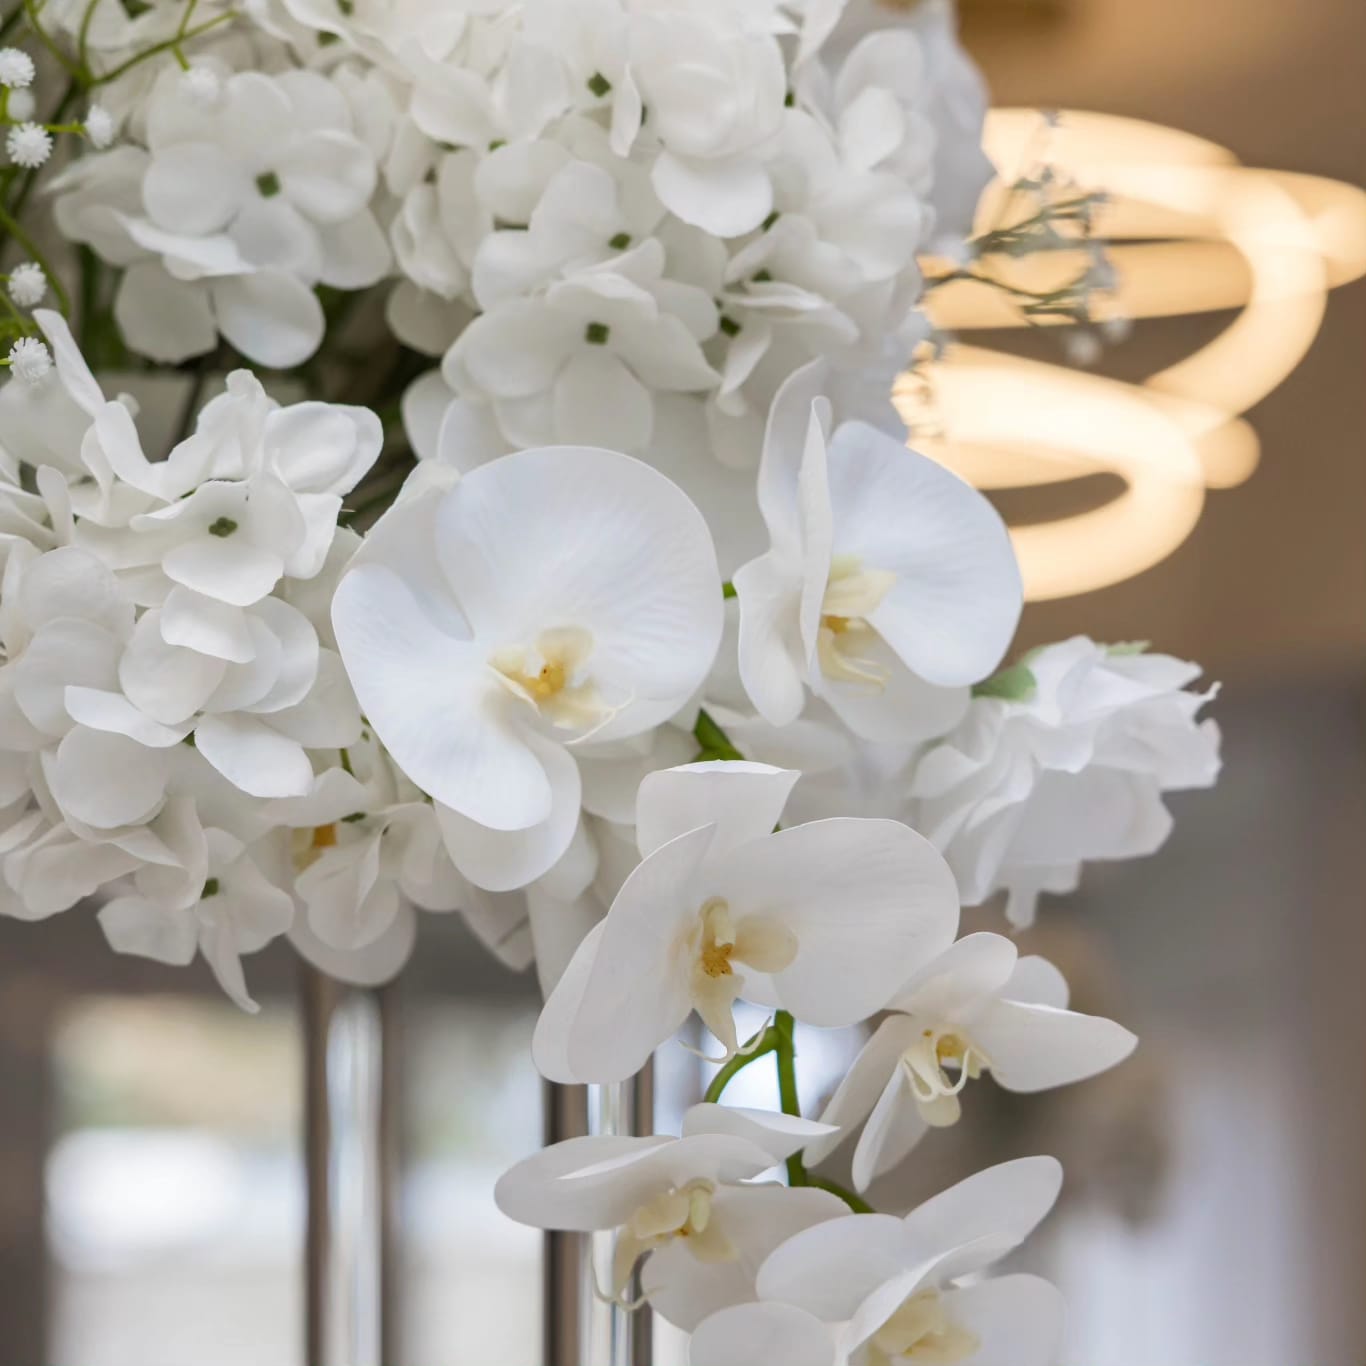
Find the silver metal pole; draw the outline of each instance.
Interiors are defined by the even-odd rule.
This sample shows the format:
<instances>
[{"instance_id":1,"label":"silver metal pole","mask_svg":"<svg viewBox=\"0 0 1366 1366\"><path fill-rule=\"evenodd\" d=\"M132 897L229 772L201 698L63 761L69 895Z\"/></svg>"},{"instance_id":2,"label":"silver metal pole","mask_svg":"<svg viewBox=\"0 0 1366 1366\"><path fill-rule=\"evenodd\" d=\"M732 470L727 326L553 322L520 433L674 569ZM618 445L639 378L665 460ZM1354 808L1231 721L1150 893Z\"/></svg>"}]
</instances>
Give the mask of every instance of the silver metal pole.
<instances>
[{"instance_id":1,"label":"silver metal pole","mask_svg":"<svg viewBox=\"0 0 1366 1366\"><path fill-rule=\"evenodd\" d=\"M604 1302L594 1289L611 1285L614 1235L586 1235L554 1232L546 1234L544 1260L544 1366L653 1366L653 1334L649 1307L632 1311ZM651 1064L629 1082L607 1086L573 1087L545 1084L546 1143L587 1134L620 1134L647 1135L653 1132L653 1068ZM627 1293L637 1295L638 1285Z\"/></svg>"},{"instance_id":2,"label":"silver metal pole","mask_svg":"<svg viewBox=\"0 0 1366 1366\"><path fill-rule=\"evenodd\" d=\"M543 1366L588 1366L591 1347L588 1336L594 1300L588 1244L585 1235L566 1232L547 1232L544 1236L543 1265ZM545 1146L570 1138L588 1134L588 1088L545 1082L543 1088Z\"/></svg>"},{"instance_id":3,"label":"silver metal pole","mask_svg":"<svg viewBox=\"0 0 1366 1366\"><path fill-rule=\"evenodd\" d=\"M633 1133L646 1136L654 1134L655 1104L655 1078L653 1058L629 1083ZM654 1366L652 1311L648 1305L644 1305L634 1313L633 1332L629 1361L631 1366ZM639 1295L639 1282L633 1288L633 1294Z\"/></svg>"},{"instance_id":4,"label":"silver metal pole","mask_svg":"<svg viewBox=\"0 0 1366 1366\"><path fill-rule=\"evenodd\" d=\"M307 1080L306 1131L308 1204L306 1324L307 1366L384 1366L393 1361L394 1316L388 1312L392 1288L393 1182L398 1114L396 1081L397 1053L393 1032L395 1002L391 990L341 985L306 964L303 968Z\"/></svg>"}]
</instances>

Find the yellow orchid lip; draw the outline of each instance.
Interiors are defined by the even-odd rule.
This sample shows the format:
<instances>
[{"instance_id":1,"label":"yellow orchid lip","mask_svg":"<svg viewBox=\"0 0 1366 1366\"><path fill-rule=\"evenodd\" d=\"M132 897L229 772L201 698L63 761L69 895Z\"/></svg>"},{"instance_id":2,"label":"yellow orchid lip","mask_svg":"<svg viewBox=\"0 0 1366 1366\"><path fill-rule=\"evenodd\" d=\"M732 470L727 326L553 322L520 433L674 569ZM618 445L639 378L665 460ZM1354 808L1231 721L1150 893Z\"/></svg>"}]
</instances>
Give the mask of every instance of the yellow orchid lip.
<instances>
[{"instance_id":1,"label":"yellow orchid lip","mask_svg":"<svg viewBox=\"0 0 1366 1366\"><path fill-rule=\"evenodd\" d=\"M885 667L860 655L858 651L876 640L877 634L866 619L880 604L896 582L896 575L888 571L865 567L855 555L834 556L822 603L817 648L818 659L824 676L832 680L865 685L880 691L886 685L889 675Z\"/></svg>"},{"instance_id":2,"label":"yellow orchid lip","mask_svg":"<svg viewBox=\"0 0 1366 1366\"><path fill-rule=\"evenodd\" d=\"M939 1292L933 1288L919 1291L910 1296L871 1339L869 1366L954 1366L970 1359L981 1345L976 1335L955 1323L946 1312Z\"/></svg>"},{"instance_id":3,"label":"yellow orchid lip","mask_svg":"<svg viewBox=\"0 0 1366 1366\"><path fill-rule=\"evenodd\" d=\"M588 668L595 647L592 632L580 627L559 627L542 631L531 646L509 646L498 649L490 657L489 664L507 688L539 711L551 724L560 729L594 728L612 715L612 708L604 702Z\"/></svg>"},{"instance_id":4,"label":"yellow orchid lip","mask_svg":"<svg viewBox=\"0 0 1366 1366\"><path fill-rule=\"evenodd\" d=\"M713 1216L713 1201L717 1188L715 1181L699 1178L679 1187L671 1186L652 1199L637 1207L618 1232L613 1255L613 1297L624 1295L635 1266L642 1256L676 1240L684 1241L690 1253L703 1263L719 1263L737 1260L738 1252Z\"/></svg>"},{"instance_id":5,"label":"yellow orchid lip","mask_svg":"<svg viewBox=\"0 0 1366 1366\"><path fill-rule=\"evenodd\" d=\"M695 957L689 986L693 1005L710 1031L725 1046L727 1060L739 1050L732 1010L743 989L744 978L733 970L736 963L764 974L779 972L792 964L799 950L795 934L778 920L761 915L744 915L734 919L729 904L719 896L708 899L699 910L689 949Z\"/></svg>"}]
</instances>

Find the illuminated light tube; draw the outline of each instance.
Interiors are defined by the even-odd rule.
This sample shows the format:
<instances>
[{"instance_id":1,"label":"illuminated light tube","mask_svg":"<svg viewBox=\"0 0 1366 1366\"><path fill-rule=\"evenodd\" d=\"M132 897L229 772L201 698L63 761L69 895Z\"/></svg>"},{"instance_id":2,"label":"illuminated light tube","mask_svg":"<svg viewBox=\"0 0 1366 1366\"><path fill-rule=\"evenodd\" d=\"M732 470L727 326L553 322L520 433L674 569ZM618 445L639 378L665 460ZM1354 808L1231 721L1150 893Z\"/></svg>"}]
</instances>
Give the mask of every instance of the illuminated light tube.
<instances>
[{"instance_id":1,"label":"illuminated light tube","mask_svg":"<svg viewBox=\"0 0 1366 1366\"><path fill-rule=\"evenodd\" d=\"M1097 236L1118 240L1111 254L1120 276L1112 314L1137 319L1239 310L1222 332L1189 356L1133 385L983 348L960 345L899 383L895 397L923 450L984 490L1044 486L1106 471L1124 479L1124 491L1104 507L1012 530L1029 600L1060 598L1101 588L1143 572L1177 549L1197 525L1207 489L1231 488L1251 476L1260 458L1256 434L1240 416L1279 385L1303 359L1320 328L1329 289L1366 274L1366 191L1319 177L1243 168L1229 150L1192 135L1126 118L1068 111L1048 134L1048 161L1083 186L1106 190L1112 201L1097 214ZM926 307L937 326L953 333L1028 325L998 289L958 281L933 292ZM1022 165L1037 151L1038 111L998 110L989 117L986 144L997 165ZM1029 285L1075 271L1079 255L1052 253L1002 265L1017 283ZM984 196L984 221L992 221L993 191Z\"/></svg>"}]
</instances>

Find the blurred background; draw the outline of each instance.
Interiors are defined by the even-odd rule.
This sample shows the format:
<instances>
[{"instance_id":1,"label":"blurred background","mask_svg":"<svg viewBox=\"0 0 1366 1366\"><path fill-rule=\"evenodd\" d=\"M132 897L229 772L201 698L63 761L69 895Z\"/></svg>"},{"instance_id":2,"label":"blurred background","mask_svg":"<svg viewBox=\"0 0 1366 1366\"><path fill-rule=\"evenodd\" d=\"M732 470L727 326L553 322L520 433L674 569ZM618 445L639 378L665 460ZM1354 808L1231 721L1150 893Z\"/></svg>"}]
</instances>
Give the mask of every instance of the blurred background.
<instances>
[{"instance_id":1,"label":"blurred background","mask_svg":"<svg viewBox=\"0 0 1366 1366\"><path fill-rule=\"evenodd\" d=\"M1289 380L1249 415L1264 444L1260 468L1240 487L1212 492L1194 534L1164 563L1111 589L1027 608L1025 646L1083 631L1200 660L1221 682L1226 774L1217 790L1175 799L1176 834L1153 860L1089 870L1077 897L1048 903L1025 947L1054 956L1073 981L1075 1004L1124 1019L1145 1041L1133 1059L1096 1083L1020 1102L982 1083L960 1128L933 1135L887 1200L908 1203L988 1163L1035 1150L1058 1153L1069 1171L1065 1201L1025 1263L1059 1281L1072 1307L1066 1366L1275 1366L1366 1361L1366 719L1366 283L1334 292L1316 345ZM302 1360L304 1209L298 971L283 943L251 963L262 1016L240 1016L199 969L171 970L109 954L92 918L75 912L38 927L0 920L0 1334L6 1360L97 1366L295 1366ZM536 1003L531 982L503 973L444 920L428 920L421 953L392 994L403 1059L400 1366L530 1366L539 1360L539 1235L502 1220L490 1198L497 1171L541 1141L541 1093L528 1056ZM963 0L965 38L1002 105L1069 107L1141 117L1213 139L1250 164L1366 182L1366 7L1356 0ZM1228 317L1144 321L1100 362L1101 373L1140 378L1203 343ZM804 1093L813 1100L839 1074L857 1039L803 1034ZM699 1075L683 1050L664 1050L658 1087L660 1128L696 1097ZM1052 340L1014 336L1000 342L1056 359ZM660 1362L679 1360L660 1332Z\"/></svg>"}]
</instances>

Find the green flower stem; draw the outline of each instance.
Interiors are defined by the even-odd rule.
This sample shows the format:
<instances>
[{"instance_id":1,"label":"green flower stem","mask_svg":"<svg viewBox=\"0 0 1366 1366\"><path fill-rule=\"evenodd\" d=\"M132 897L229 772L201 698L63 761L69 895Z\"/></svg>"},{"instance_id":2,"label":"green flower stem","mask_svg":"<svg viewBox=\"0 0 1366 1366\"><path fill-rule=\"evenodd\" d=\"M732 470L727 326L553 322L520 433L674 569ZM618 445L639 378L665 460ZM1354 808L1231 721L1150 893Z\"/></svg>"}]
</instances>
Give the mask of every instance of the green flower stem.
<instances>
[{"instance_id":1,"label":"green flower stem","mask_svg":"<svg viewBox=\"0 0 1366 1366\"><path fill-rule=\"evenodd\" d=\"M91 80L92 88L109 83L144 61L165 52L178 52L181 44L238 17L236 11L229 11L192 28L187 29L168 39L128 59L114 68ZM178 58L184 63L183 54Z\"/></svg>"},{"instance_id":2,"label":"green flower stem","mask_svg":"<svg viewBox=\"0 0 1366 1366\"><path fill-rule=\"evenodd\" d=\"M775 1055L781 1108L783 1113L800 1119L801 1111L796 1074L795 1020L788 1011L778 1011L763 1032L749 1040L742 1051L727 1061L714 1076L704 1095L704 1102L718 1103L726 1088L737 1074L769 1052ZM873 1208L858 1196L837 1183L808 1173L799 1151L785 1160L789 1187L813 1186L833 1194L846 1203L853 1213L874 1213ZM743 760L744 756L734 745L725 732L705 710L701 709L694 729L701 751L694 762L712 759Z\"/></svg>"},{"instance_id":3,"label":"green flower stem","mask_svg":"<svg viewBox=\"0 0 1366 1366\"><path fill-rule=\"evenodd\" d=\"M869 1214L877 1212L872 1206L856 1194L839 1184L825 1178L808 1174L807 1182L809 1186L823 1190L838 1197L856 1214Z\"/></svg>"},{"instance_id":4,"label":"green flower stem","mask_svg":"<svg viewBox=\"0 0 1366 1366\"><path fill-rule=\"evenodd\" d=\"M88 0L80 25L77 44L77 60L84 79L88 83L91 78L88 57L89 36L95 12L101 0Z\"/></svg>"},{"instance_id":5,"label":"green flower stem","mask_svg":"<svg viewBox=\"0 0 1366 1366\"><path fill-rule=\"evenodd\" d=\"M780 1011L775 1014L772 1028L779 1035L775 1050L780 1101L783 1114L801 1118L801 1113L796 1080L794 1031L795 1021L789 1012ZM797 1152L786 1160L789 1185L794 1187L809 1185L809 1180L801 1154Z\"/></svg>"},{"instance_id":6,"label":"green flower stem","mask_svg":"<svg viewBox=\"0 0 1366 1366\"><path fill-rule=\"evenodd\" d=\"M11 215L17 219L21 217L26 203L36 184L39 173L43 168L31 168L21 171L16 167L12 167L6 172L3 186L0 190L0 196L8 205ZM77 97L79 90L78 82L73 79L68 84L48 121L57 124ZM13 200L9 201L10 186L17 180L19 185L18 191Z\"/></svg>"},{"instance_id":7,"label":"green flower stem","mask_svg":"<svg viewBox=\"0 0 1366 1366\"><path fill-rule=\"evenodd\" d=\"M717 1104L731 1080L741 1071L759 1058L777 1049L778 1037L773 1025L768 1025L758 1039L757 1045L752 1038L745 1046L746 1051L739 1052L720 1068L705 1092L704 1101Z\"/></svg>"},{"instance_id":8,"label":"green flower stem","mask_svg":"<svg viewBox=\"0 0 1366 1366\"><path fill-rule=\"evenodd\" d=\"M70 314L70 300L67 292L60 279L52 269L34 241L4 206L0 204L0 231L7 233L24 248L31 260L41 268L53 290L63 316Z\"/></svg>"},{"instance_id":9,"label":"green flower stem","mask_svg":"<svg viewBox=\"0 0 1366 1366\"><path fill-rule=\"evenodd\" d=\"M61 49L43 27L39 18L39 7L34 0L23 0L23 10L33 31L40 42L69 75L74 79L80 79L82 74L79 68Z\"/></svg>"}]
</instances>

